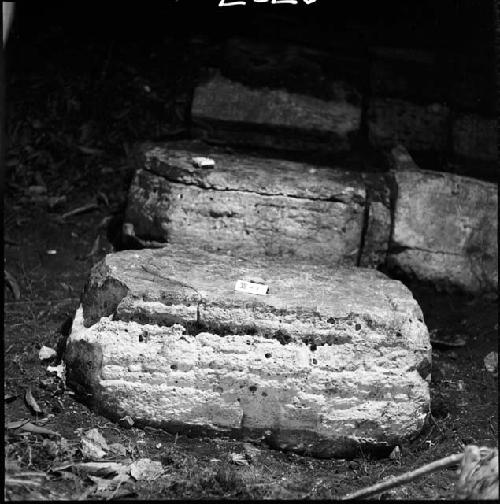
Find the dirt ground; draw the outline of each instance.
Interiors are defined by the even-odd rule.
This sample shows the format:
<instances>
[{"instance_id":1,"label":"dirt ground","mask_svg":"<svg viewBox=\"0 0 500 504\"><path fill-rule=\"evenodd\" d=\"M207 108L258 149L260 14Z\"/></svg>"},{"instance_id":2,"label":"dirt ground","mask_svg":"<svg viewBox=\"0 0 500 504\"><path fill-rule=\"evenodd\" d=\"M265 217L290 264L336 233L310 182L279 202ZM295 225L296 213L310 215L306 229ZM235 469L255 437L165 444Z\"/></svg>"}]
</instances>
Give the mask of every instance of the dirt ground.
<instances>
[{"instance_id":1,"label":"dirt ground","mask_svg":"<svg viewBox=\"0 0 500 504\"><path fill-rule=\"evenodd\" d=\"M403 473L450 454L461 452L466 444L498 446L498 379L484 367L484 356L498 349L498 325L497 300L439 293L428 287L409 285L423 310L432 338L446 341L433 347L432 378L432 418L421 436L401 447L400 456L385 459L323 460L274 451L263 445L248 445L228 439L191 439L158 431L123 428L93 413L74 400L71 391L38 359L41 346L57 348L62 326L75 310L90 267L112 249L114 230L118 228L133 170L130 151L137 140L182 137L188 120L189 81L193 72L193 50L186 37L176 34L156 40L105 37L74 39L69 44L60 44L62 29L56 22L46 31L35 29L30 37L13 34L8 53L8 141L6 187L4 198L4 243L5 269L16 279L19 289L4 288L4 394L6 474L10 479L4 492L8 500L34 499L137 498L335 499L389 476ZM110 474L88 475L77 469L86 456L82 446L82 435L96 427L108 442L122 445L120 453L107 453L103 460L126 463L146 458L161 462L163 474L156 479L130 480L112 488L103 483ZM451 467L375 497L389 499L446 499L452 497L457 468ZM38 432L21 427L25 420L43 429ZM36 404L27 405L26 392L29 388Z\"/></svg>"}]
</instances>

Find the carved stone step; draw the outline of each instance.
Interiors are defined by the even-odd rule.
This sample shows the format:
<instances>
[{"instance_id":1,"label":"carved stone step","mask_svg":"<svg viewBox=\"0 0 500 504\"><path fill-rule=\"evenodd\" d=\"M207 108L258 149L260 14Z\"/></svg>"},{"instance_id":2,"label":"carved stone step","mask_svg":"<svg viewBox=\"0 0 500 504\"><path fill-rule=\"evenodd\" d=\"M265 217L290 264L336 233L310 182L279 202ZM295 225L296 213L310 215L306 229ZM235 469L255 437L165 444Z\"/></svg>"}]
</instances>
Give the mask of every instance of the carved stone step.
<instances>
[{"instance_id":1,"label":"carved stone step","mask_svg":"<svg viewBox=\"0 0 500 504\"><path fill-rule=\"evenodd\" d=\"M164 249L121 252L109 255L92 269L67 345L65 357L68 381L92 407L116 420L128 415L139 425L157 425L171 431L260 437L275 447L323 457L347 457L360 450L386 450L422 429L429 410L429 379L431 348L420 308L406 287L374 270L320 266L299 262L228 257L187 247L168 245ZM269 287L269 294L259 295L234 290L236 281L257 277Z\"/></svg>"},{"instance_id":2,"label":"carved stone step","mask_svg":"<svg viewBox=\"0 0 500 504\"><path fill-rule=\"evenodd\" d=\"M345 263L349 265L378 266L385 261L390 231L389 191L380 174L366 174L340 169L269 158L254 157L242 154L227 154L213 148L203 151L198 148L187 150L172 149L167 145L143 145L138 157L138 169L130 190L125 220L134 224L136 234L144 238L177 243L195 243L202 248L263 256L297 257L332 264ZM207 156L215 163L211 168L196 167L195 160L200 155ZM368 221L368 207L373 210Z\"/></svg>"},{"instance_id":3,"label":"carved stone step","mask_svg":"<svg viewBox=\"0 0 500 504\"><path fill-rule=\"evenodd\" d=\"M234 81L215 73L195 89L191 111L191 115L196 127L194 131L208 141L222 142L226 144L253 146L296 151L322 151L336 153L350 151L359 132L361 121L361 105L348 102L345 96L350 91L338 92L339 97L332 99L323 99L303 94L290 92L284 89L256 88Z\"/></svg>"},{"instance_id":4,"label":"carved stone step","mask_svg":"<svg viewBox=\"0 0 500 504\"><path fill-rule=\"evenodd\" d=\"M228 154L219 148L189 144L181 146L162 143L143 145L138 152L136 175L130 188L126 220L133 224L137 236L144 240L196 245L209 250L266 257L299 258L323 264L374 267L386 266L389 271L432 283L441 288L476 293L495 292L498 285L498 185L449 173L420 170L404 147L394 148L389 157L391 172L386 174L350 171L338 166L330 167L241 154ZM198 156L208 157L214 164L210 167L199 167L195 161Z\"/></svg>"}]
</instances>

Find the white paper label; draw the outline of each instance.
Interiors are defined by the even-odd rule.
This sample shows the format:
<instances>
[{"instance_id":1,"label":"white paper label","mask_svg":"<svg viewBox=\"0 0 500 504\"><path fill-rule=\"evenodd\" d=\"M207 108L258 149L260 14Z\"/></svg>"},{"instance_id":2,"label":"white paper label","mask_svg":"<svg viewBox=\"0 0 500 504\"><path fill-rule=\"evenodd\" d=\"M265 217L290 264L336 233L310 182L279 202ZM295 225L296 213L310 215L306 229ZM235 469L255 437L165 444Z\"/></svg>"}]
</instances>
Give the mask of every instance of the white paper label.
<instances>
[{"instance_id":1,"label":"white paper label","mask_svg":"<svg viewBox=\"0 0 500 504\"><path fill-rule=\"evenodd\" d=\"M194 157L193 156L192 161L194 165L195 166L199 168L214 168L215 164L215 162L213 159L205 157Z\"/></svg>"},{"instance_id":2,"label":"white paper label","mask_svg":"<svg viewBox=\"0 0 500 504\"><path fill-rule=\"evenodd\" d=\"M250 294L262 295L266 295L269 291L269 286L265 284L246 281L244 280L237 280L235 286L235 291L242 292Z\"/></svg>"}]
</instances>

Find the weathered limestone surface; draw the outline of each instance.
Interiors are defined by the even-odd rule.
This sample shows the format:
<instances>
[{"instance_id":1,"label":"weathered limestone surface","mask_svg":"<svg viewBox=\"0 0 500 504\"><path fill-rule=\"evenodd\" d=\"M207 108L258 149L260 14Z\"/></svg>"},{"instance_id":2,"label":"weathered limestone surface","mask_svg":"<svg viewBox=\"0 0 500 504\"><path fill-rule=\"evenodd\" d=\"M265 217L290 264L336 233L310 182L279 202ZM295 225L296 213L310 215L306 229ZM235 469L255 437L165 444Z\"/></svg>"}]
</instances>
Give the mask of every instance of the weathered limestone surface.
<instances>
[{"instance_id":1,"label":"weathered limestone surface","mask_svg":"<svg viewBox=\"0 0 500 504\"><path fill-rule=\"evenodd\" d=\"M350 150L352 142L360 127L361 121L361 106L351 103L344 99L326 100L303 94L289 92L283 89L251 88L241 83L229 80L219 74L215 74L195 89L191 112L192 118L202 136L208 140L221 141L227 144L240 144L281 149L300 150L323 149L327 151L338 152Z\"/></svg>"},{"instance_id":2,"label":"weathered limestone surface","mask_svg":"<svg viewBox=\"0 0 500 504\"><path fill-rule=\"evenodd\" d=\"M369 137L373 145L377 147L387 147L402 143L410 150L431 151L442 151L446 145L448 133L447 120L448 122L449 109L445 106L435 103L427 105L418 105L405 100L388 98L372 98L369 107Z\"/></svg>"},{"instance_id":3,"label":"weathered limestone surface","mask_svg":"<svg viewBox=\"0 0 500 504\"><path fill-rule=\"evenodd\" d=\"M375 267L387 264L389 268L448 289L459 289L471 292L489 292L496 289L498 268L497 223L497 185L451 174L420 170L404 146L398 145L391 150L388 160L392 174L363 173L268 158L226 154L214 148L171 148L167 145L145 144L138 154L138 169L130 190L126 219L135 225L136 234L142 238L172 243L196 244L200 248L232 254L306 259L314 262ZM214 168L197 168L192 159L198 155L208 156L216 162Z\"/></svg>"},{"instance_id":4,"label":"weathered limestone surface","mask_svg":"<svg viewBox=\"0 0 500 504\"><path fill-rule=\"evenodd\" d=\"M271 256L291 256L329 263L345 263L355 266L361 257L366 257L367 264L376 266L384 262L388 244L376 239L366 240L362 248L363 234L372 230L365 225L365 208L373 203L372 224L388 234L390 230L390 215L387 203L377 190L370 189L376 182L376 175L372 175L373 182L367 183L366 176L355 172L275 159L217 153L213 150L202 153L215 161L215 167L210 169L194 167L192 159L198 153L194 150L173 150L163 145L157 146L145 145L139 155L139 167L130 190L126 217L135 227L137 234L143 237L175 243L193 243L208 249Z\"/></svg>"},{"instance_id":5,"label":"weathered limestone surface","mask_svg":"<svg viewBox=\"0 0 500 504\"><path fill-rule=\"evenodd\" d=\"M388 256L388 267L402 270L407 274L447 288L457 287L470 292L481 292L496 291L498 287L498 185L448 173L440 173L421 170L396 170L393 174L397 188L397 197L394 210L394 227L392 251Z\"/></svg>"},{"instance_id":6,"label":"weathered limestone surface","mask_svg":"<svg viewBox=\"0 0 500 504\"><path fill-rule=\"evenodd\" d=\"M109 255L93 268L82 299L83 307L77 314L65 353L68 382L87 397L93 407L116 419L129 414L139 425L149 424L191 433L202 432L266 438L273 446L324 457L352 455L358 449L386 449L421 429L429 410L428 376L431 354L428 333L419 307L406 287L374 270L330 268L297 262L226 257L186 247L170 245L159 250L126 251ZM233 291L236 279L259 276L271 287L268 295L260 296Z\"/></svg>"},{"instance_id":7,"label":"weathered limestone surface","mask_svg":"<svg viewBox=\"0 0 500 504\"><path fill-rule=\"evenodd\" d=\"M452 131L453 145L454 153L461 156L488 161L493 161L498 160L498 134L497 121L494 119L471 114L458 117L454 122Z\"/></svg>"}]
</instances>

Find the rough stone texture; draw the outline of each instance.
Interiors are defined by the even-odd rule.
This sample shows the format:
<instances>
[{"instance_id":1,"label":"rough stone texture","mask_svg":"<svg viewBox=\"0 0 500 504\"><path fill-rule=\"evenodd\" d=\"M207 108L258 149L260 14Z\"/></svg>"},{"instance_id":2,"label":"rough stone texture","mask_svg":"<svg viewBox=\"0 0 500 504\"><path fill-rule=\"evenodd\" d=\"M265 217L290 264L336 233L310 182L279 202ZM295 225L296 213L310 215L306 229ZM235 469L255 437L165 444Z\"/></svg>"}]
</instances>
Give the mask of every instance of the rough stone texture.
<instances>
[{"instance_id":1,"label":"rough stone texture","mask_svg":"<svg viewBox=\"0 0 500 504\"><path fill-rule=\"evenodd\" d=\"M410 275L446 288L458 287L468 292L480 292L497 291L498 285L498 185L447 173L439 173L421 170L396 170L393 174L397 190L394 212L394 227L392 251L388 256L388 268L397 268Z\"/></svg>"},{"instance_id":2,"label":"rough stone texture","mask_svg":"<svg viewBox=\"0 0 500 504\"><path fill-rule=\"evenodd\" d=\"M307 95L289 92L283 89L251 88L238 82L232 81L216 73L195 89L191 113L193 120L198 127L196 131L208 140L221 141L227 144L239 144L295 150L311 150L320 148L328 151L339 152L350 150L352 142L359 130L361 121L361 106L350 103L344 99L332 100L328 101Z\"/></svg>"},{"instance_id":3,"label":"rough stone texture","mask_svg":"<svg viewBox=\"0 0 500 504\"><path fill-rule=\"evenodd\" d=\"M183 243L230 254L272 257L299 258L321 263L378 267L387 264L391 269L450 290L458 289L479 293L497 289L497 185L451 174L420 170L404 146L398 145L391 150L387 161L394 174L363 173L268 158L224 154L212 147L170 148L166 145L145 144L139 152L137 173L130 190L126 219L134 225L138 237L173 243ZM215 159L215 169L195 168L191 159L198 154Z\"/></svg>"},{"instance_id":4,"label":"rough stone texture","mask_svg":"<svg viewBox=\"0 0 500 504\"><path fill-rule=\"evenodd\" d=\"M404 144L409 150L430 151L441 151L445 149L447 140L448 130L447 124L449 112L447 107L436 103L425 105L419 105L399 99L381 98L373 98L370 103L368 112L369 120L369 137L372 144L377 147L390 147L400 143Z\"/></svg>"},{"instance_id":5,"label":"rough stone texture","mask_svg":"<svg viewBox=\"0 0 500 504\"><path fill-rule=\"evenodd\" d=\"M463 115L456 119L453 124L452 136L453 140L453 152L461 156L478 159L486 161L493 161L498 160L498 145L499 141L498 137L497 120L475 115Z\"/></svg>"},{"instance_id":6,"label":"rough stone texture","mask_svg":"<svg viewBox=\"0 0 500 504\"><path fill-rule=\"evenodd\" d=\"M364 175L349 171L274 159L216 153L213 149L202 153L215 160L215 167L211 169L195 168L191 159L200 152L168 149L164 144L159 146L145 145L138 156L139 169L130 189L126 219L134 224L137 236L176 243L194 243L206 249L270 256L292 256L323 262L356 265L362 257L367 257L367 263L375 266L384 262L387 246L376 239L363 240L364 233L372 233L370 224L388 233L390 229L390 216L387 202L381 204L380 190L371 190ZM374 201L371 223L366 225L366 207Z\"/></svg>"},{"instance_id":7,"label":"rough stone texture","mask_svg":"<svg viewBox=\"0 0 500 504\"><path fill-rule=\"evenodd\" d=\"M172 245L160 250L126 251L109 255L93 268L82 299L83 309L77 313L65 354L68 382L86 397L92 406L114 419L129 415L140 425L156 425L173 431L215 433L266 438L272 446L323 457L351 457L357 450L386 449L419 432L429 411L428 377L431 355L429 338L420 308L406 287L376 271L356 268L340 269L297 262L235 258ZM251 295L234 291L235 280L249 276L260 276L271 288L267 296Z\"/></svg>"}]
</instances>

